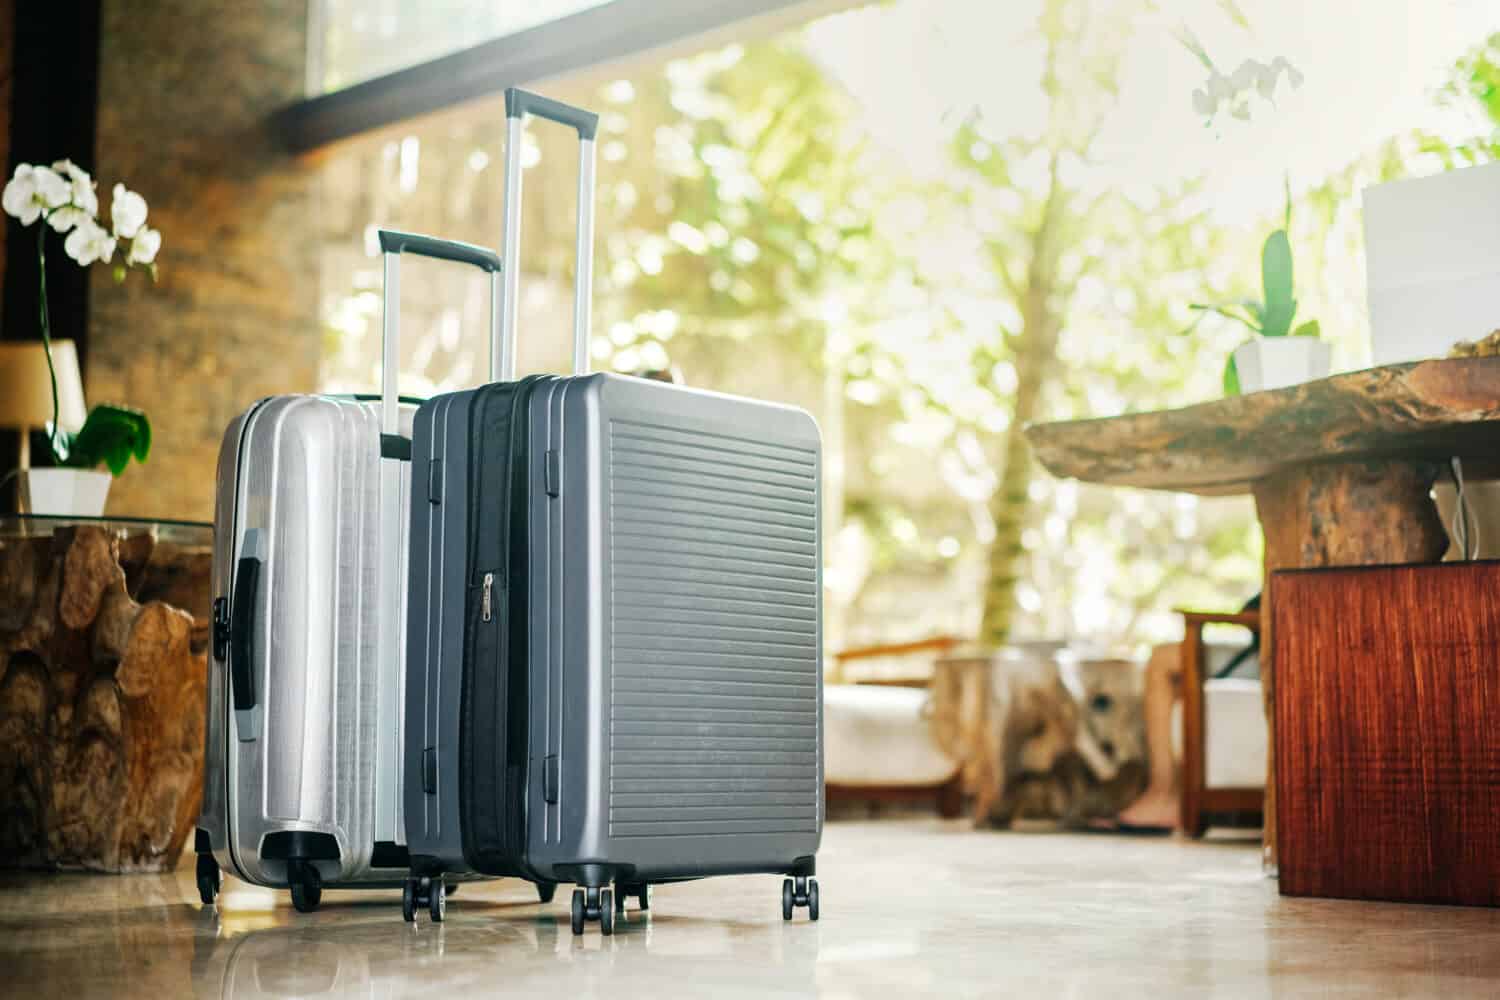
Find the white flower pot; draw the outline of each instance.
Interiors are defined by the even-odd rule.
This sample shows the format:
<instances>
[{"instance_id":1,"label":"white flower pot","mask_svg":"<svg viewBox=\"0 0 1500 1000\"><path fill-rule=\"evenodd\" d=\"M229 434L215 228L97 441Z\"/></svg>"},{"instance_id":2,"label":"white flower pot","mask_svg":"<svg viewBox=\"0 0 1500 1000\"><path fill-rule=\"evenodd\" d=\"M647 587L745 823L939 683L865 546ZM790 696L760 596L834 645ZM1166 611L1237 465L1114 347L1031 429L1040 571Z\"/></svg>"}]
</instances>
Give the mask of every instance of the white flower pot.
<instances>
[{"instance_id":1,"label":"white flower pot","mask_svg":"<svg viewBox=\"0 0 1500 1000\"><path fill-rule=\"evenodd\" d=\"M112 477L107 471L66 468L35 468L26 470L21 476L21 506L24 513L83 517L102 517Z\"/></svg>"},{"instance_id":2,"label":"white flower pot","mask_svg":"<svg viewBox=\"0 0 1500 1000\"><path fill-rule=\"evenodd\" d=\"M1283 388L1326 377L1331 369L1331 345L1312 337L1283 336L1279 337L1258 337L1233 351L1241 392L1248 393Z\"/></svg>"}]
</instances>

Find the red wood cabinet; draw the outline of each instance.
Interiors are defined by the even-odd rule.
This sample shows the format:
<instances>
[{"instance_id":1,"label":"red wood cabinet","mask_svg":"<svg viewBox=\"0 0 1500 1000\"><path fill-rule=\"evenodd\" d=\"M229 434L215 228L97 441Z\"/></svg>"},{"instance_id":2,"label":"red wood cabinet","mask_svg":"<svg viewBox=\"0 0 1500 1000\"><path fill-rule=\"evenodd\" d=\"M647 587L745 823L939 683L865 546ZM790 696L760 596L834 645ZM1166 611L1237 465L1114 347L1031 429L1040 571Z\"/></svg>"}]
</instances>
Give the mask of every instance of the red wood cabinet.
<instances>
[{"instance_id":1,"label":"red wood cabinet","mask_svg":"<svg viewBox=\"0 0 1500 1000\"><path fill-rule=\"evenodd\" d=\"M1500 561L1277 572L1273 576L1270 596L1281 890L1283 894L1495 906L1500 903Z\"/></svg>"}]
</instances>

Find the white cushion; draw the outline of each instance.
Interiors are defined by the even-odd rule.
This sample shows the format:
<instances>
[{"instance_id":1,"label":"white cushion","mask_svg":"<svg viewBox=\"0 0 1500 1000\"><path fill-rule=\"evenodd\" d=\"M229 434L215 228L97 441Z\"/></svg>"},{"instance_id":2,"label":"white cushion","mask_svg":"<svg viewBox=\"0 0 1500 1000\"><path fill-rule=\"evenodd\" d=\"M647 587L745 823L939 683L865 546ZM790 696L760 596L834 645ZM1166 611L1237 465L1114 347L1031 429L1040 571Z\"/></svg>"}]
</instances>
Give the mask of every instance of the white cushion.
<instances>
[{"instance_id":1,"label":"white cushion","mask_svg":"<svg viewBox=\"0 0 1500 1000\"><path fill-rule=\"evenodd\" d=\"M1262 788L1265 784L1267 761L1268 735L1262 703L1262 690L1259 681L1234 678L1209 680L1204 686L1205 733L1205 786L1211 788ZM1181 760L1182 740L1182 707L1180 701L1174 705L1172 723L1173 743L1176 754Z\"/></svg>"},{"instance_id":2,"label":"white cushion","mask_svg":"<svg viewBox=\"0 0 1500 1000\"><path fill-rule=\"evenodd\" d=\"M958 771L958 763L944 755L932 740L929 723L923 713L929 694L921 689L867 685L829 684L824 688L825 775L826 784L853 787L887 786L906 787L941 785Z\"/></svg>"}]
</instances>

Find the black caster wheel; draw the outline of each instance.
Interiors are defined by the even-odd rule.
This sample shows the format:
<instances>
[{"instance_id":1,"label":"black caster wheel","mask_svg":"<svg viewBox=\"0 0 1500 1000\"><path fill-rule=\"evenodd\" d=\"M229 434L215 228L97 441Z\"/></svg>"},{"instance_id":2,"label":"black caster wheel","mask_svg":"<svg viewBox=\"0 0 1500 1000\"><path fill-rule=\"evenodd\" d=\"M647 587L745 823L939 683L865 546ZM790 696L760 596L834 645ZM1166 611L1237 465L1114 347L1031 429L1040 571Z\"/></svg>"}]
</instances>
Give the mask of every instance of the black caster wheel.
<instances>
[{"instance_id":1,"label":"black caster wheel","mask_svg":"<svg viewBox=\"0 0 1500 1000\"><path fill-rule=\"evenodd\" d=\"M557 885L555 882L537 882L536 889L540 902L545 904L552 902L555 896Z\"/></svg>"},{"instance_id":2,"label":"black caster wheel","mask_svg":"<svg viewBox=\"0 0 1500 1000\"><path fill-rule=\"evenodd\" d=\"M807 890L807 902L808 912L810 920L815 921L819 921L819 892L818 883L810 878Z\"/></svg>"},{"instance_id":3,"label":"black caster wheel","mask_svg":"<svg viewBox=\"0 0 1500 1000\"><path fill-rule=\"evenodd\" d=\"M414 878L407 878L403 884L402 903L402 914L404 921L412 924L415 920L415 916L418 903L418 880Z\"/></svg>"},{"instance_id":4,"label":"black caster wheel","mask_svg":"<svg viewBox=\"0 0 1500 1000\"><path fill-rule=\"evenodd\" d=\"M611 936L613 932L615 915L614 900L614 894L611 889L605 888L600 892L599 911L599 916L601 933L605 936ZM623 910L623 900L620 905Z\"/></svg>"},{"instance_id":5,"label":"black caster wheel","mask_svg":"<svg viewBox=\"0 0 1500 1000\"><path fill-rule=\"evenodd\" d=\"M296 910L304 913L313 912L318 908L321 898L321 880L316 868L308 862L294 860L288 862L288 876L293 904Z\"/></svg>"},{"instance_id":6,"label":"black caster wheel","mask_svg":"<svg viewBox=\"0 0 1500 1000\"><path fill-rule=\"evenodd\" d=\"M196 879L201 902L205 905L213 905L221 887L221 873L213 857L207 854L201 854L197 856L196 869Z\"/></svg>"},{"instance_id":7,"label":"black caster wheel","mask_svg":"<svg viewBox=\"0 0 1500 1000\"><path fill-rule=\"evenodd\" d=\"M615 889L617 912L624 912L627 899L635 900L640 910L645 911L649 909L649 885L644 882L617 882Z\"/></svg>"},{"instance_id":8,"label":"black caster wheel","mask_svg":"<svg viewBox=\"0 0 1500 1000\"><path fill-rule=\"evenodd\" d=\"M793 882L792 878L786 878L783 883L782 894L782 914L784 921L790 921L793 916L793 912L795 904Z\"/></svg>"},{"instance_id":9,"label":"black caster wheel","mask_svg":"<svg viewBox=\"0 0 1500 1000\"><path fill-rule=\"evenodd\" d=\"M583 888L578 888L573 891L571 902L571 929L574 936L582 935L584 928L586 913L585 894Z\"/></svg>"},{"instance_id":10,"label":"black caster wheel","mask_svg":"<svg viewBox=\"0 0 1500 1000\"><path fill-rule=\"evenodd\" d=\"M429 915L433 923L443 923L445 916L447 892L442 879L433 879L428 895Z\"/></svg>"}]
</instances>

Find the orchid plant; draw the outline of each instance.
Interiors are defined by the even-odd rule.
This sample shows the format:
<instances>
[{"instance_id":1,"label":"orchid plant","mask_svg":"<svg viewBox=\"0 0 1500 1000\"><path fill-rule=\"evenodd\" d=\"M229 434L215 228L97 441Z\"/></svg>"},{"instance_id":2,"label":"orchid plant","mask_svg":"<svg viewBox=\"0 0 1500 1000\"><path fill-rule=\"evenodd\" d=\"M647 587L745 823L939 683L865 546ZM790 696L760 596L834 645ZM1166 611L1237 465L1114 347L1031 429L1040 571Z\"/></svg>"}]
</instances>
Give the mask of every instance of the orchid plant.
<instances>
[{"instance_id":1,"label":"orchid plant","mask_svg":"<svg viewBox=\"0 0 1500 1000\"><path fill-rule=\"evenodd\" d=\"M1203 118L1206 127L1212 126L1221 111L1236 119L1249 122L1252 114L1252 100L1256 97L1274 106L1278 85L1283 78L1292 90L1300 88L1304 81L1303 74L1283 55L1267 61L1246 58L1232 73L1224 73L1211 57L1195 33L1184 24L1175 33L1178 40L1210 73L1201 88L1194 89L1192 96L1193 109ZM1252 33L1251 23L1236 0L1219 0L1218 5L1231 22L1247 33Z\"/></svg>"},{"instance_id":2,"label":"orchid plant","mask_svg":"<svg viewBox=\"0 0 1500 1000\"><path fill-rule=\"evenodd\" d=\"M1288 233L1291 227L1292 209L1290 182L1288 177L1285 181L1285 205L1283 225L1268 236L1263 245L1261 254L1262 300L1246 299L1236 303L1212 304L1194 303L1189 308L1200 313L1199 319L1210 312L1241 323L1253 333L1265 337L1320 337L1320 323L1315 319L1308 320L1293 328L1299 303L1295 295L1293 258ZM1240 391L1239 373L1232 354L1224 370L1223 383L1226 396L1238 395Z\"/></svg>"},{"instance_id":3,"label":"orchid plant","mask_svg":"<svg viewBox=\"0 0 1500 1000\"><path fill-rule=\"evenodd\" d=\"M114 264L113 276L118 283L124 281L129 269L140 268L156 279L156 261L162 234L146 225L148 210L144 197L120 184L113 186L109 228L101 224L95 182L86 171L66 159L50 165L20 164L0 195L0 207L24 226L36 224L39 271L39 321L51 378L53 417L48 430L50 451L57 466L88 469L104 463L115 476L123 471L132 457L144 462L150 451L151 425L143 412L109 404L94 407L77 434L61 430L56 375L52 356L46 282L46 241L49 228L64 238L63 251L82 268L97 263Z\"/></svg>"}]
</instances>

